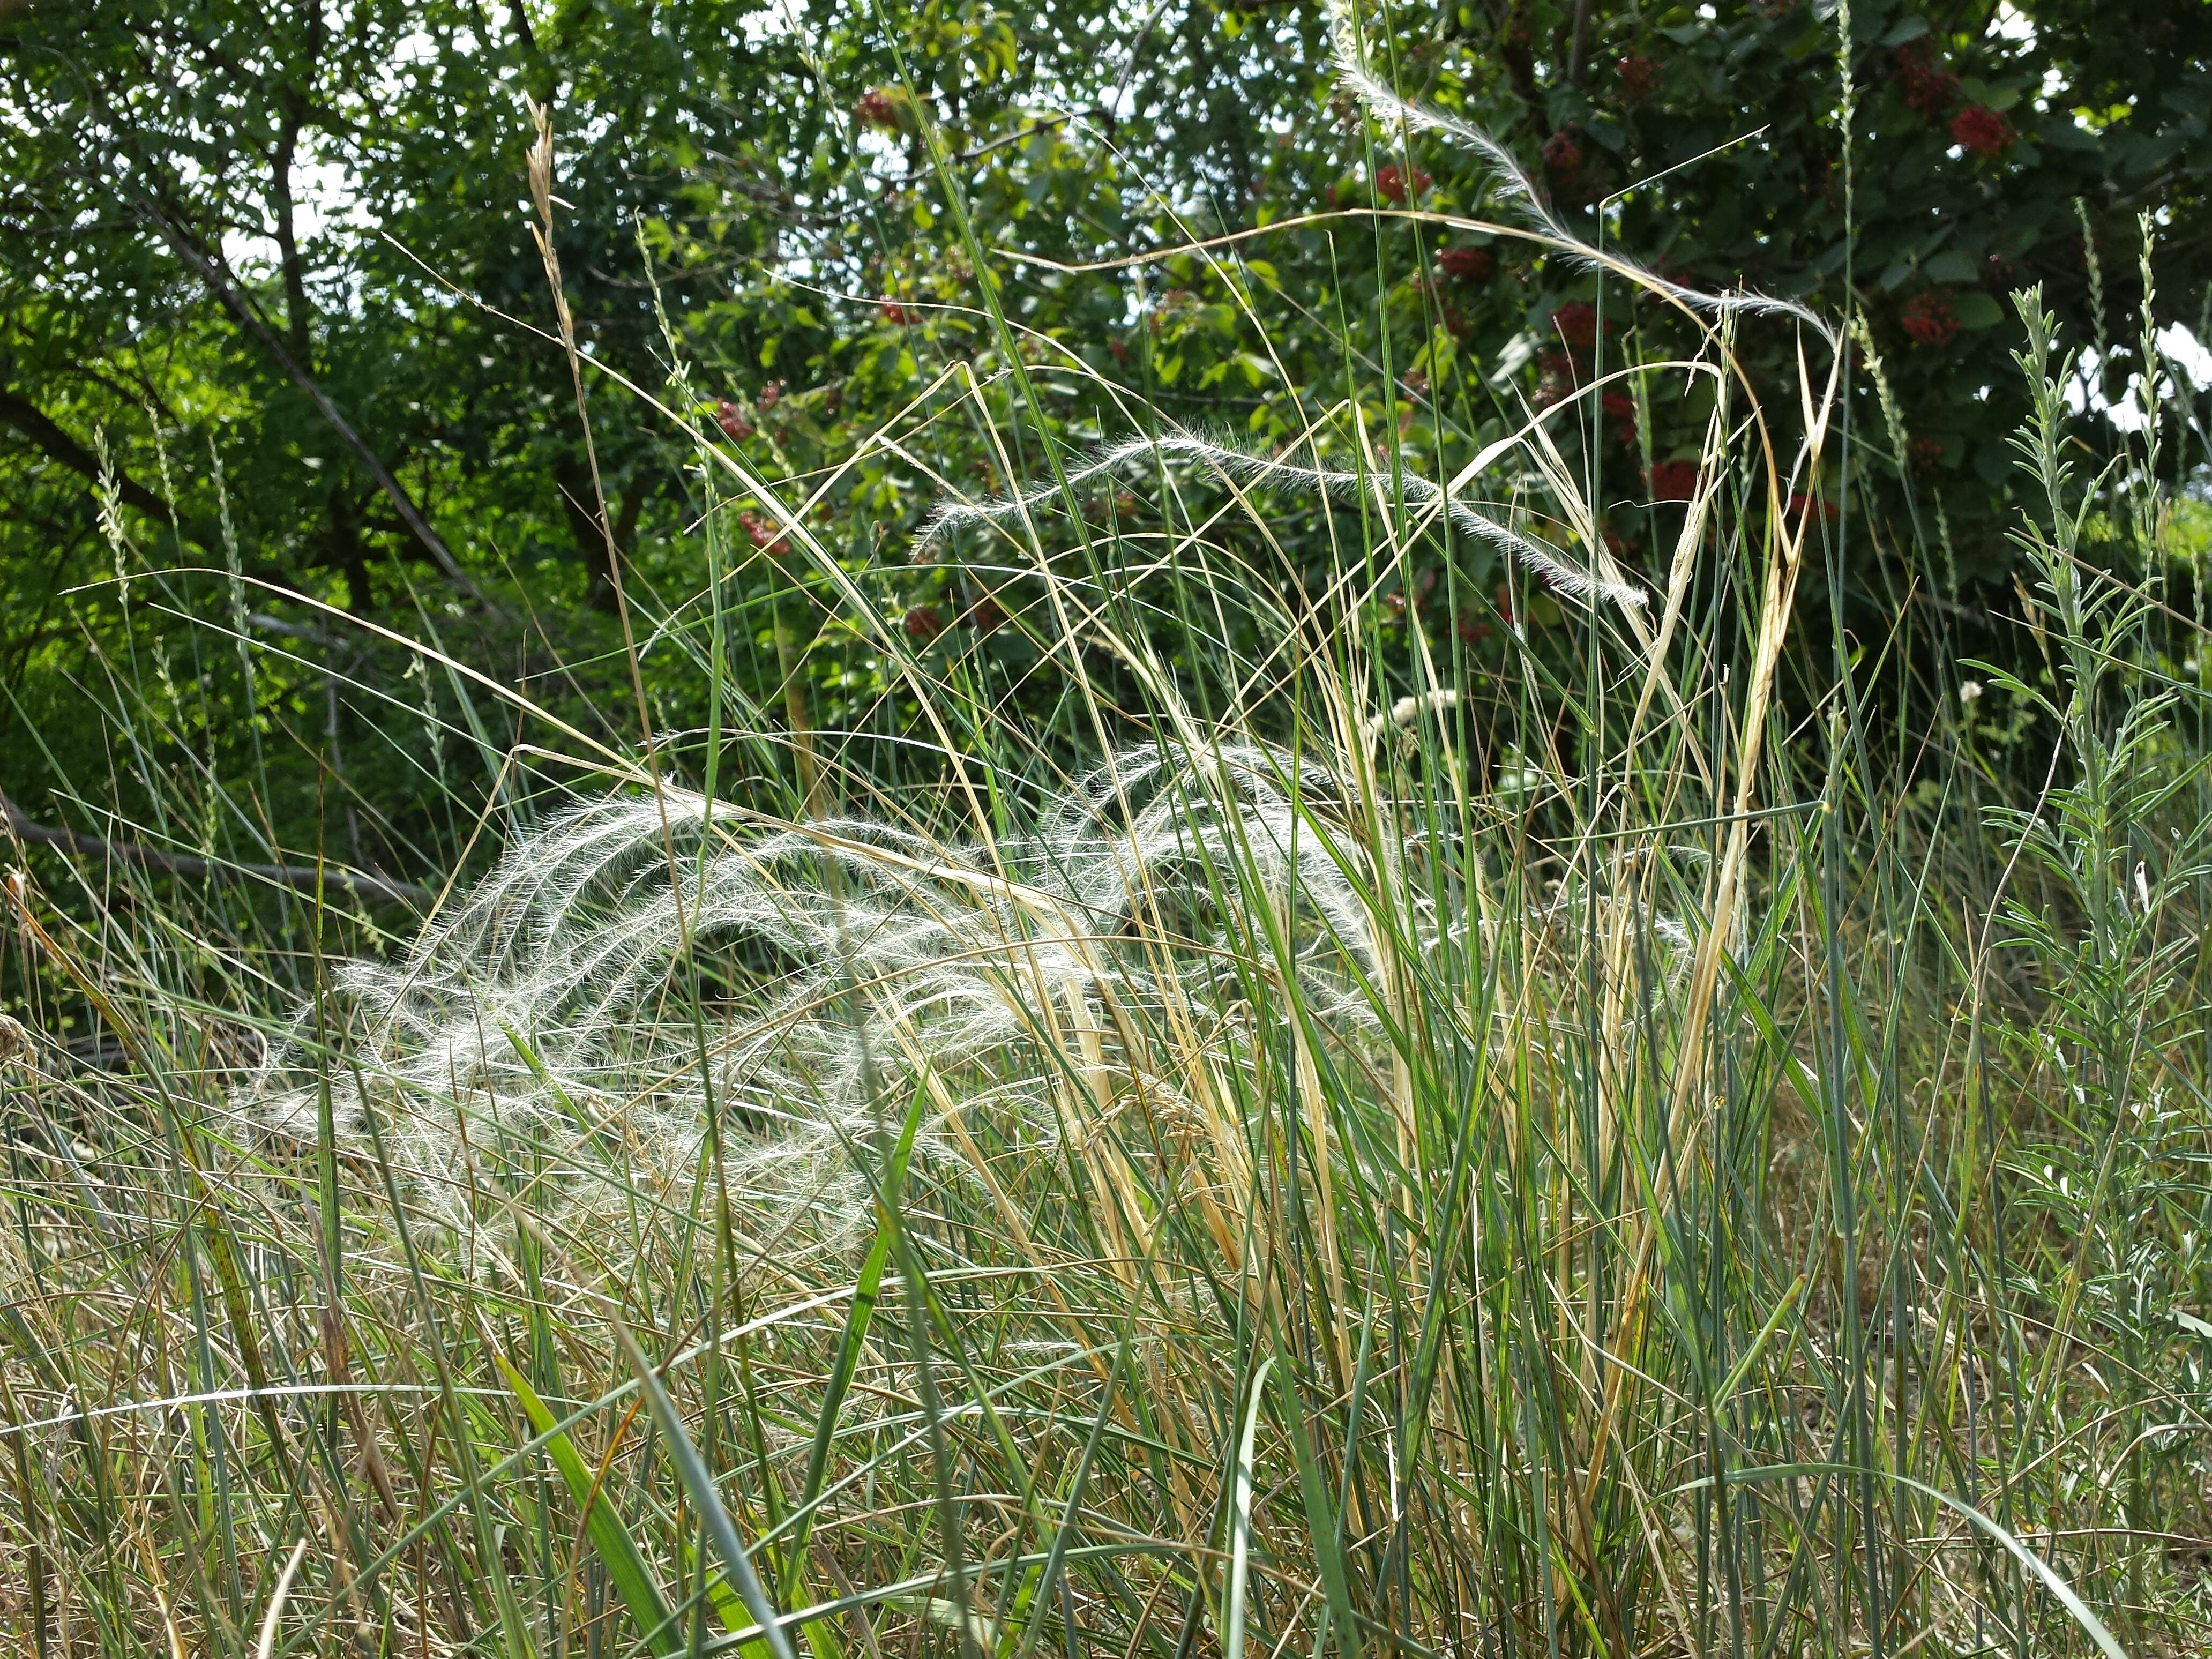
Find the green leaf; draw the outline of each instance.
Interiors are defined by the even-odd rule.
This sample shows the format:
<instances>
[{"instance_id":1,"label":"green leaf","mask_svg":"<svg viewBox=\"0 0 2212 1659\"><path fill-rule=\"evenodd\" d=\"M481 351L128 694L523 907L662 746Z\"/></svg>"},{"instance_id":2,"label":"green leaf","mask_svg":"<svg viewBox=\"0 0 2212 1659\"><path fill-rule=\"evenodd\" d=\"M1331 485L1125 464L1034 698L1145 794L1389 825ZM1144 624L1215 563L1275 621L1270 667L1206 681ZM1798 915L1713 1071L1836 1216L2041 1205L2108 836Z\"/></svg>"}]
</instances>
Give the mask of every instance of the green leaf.
<instances>
[{"instance_id":1,"label":"green leaf","mask_svg":"<svg viewBox=\"0 0 2212 1659\"><path fill-rule=\"evenodd\" d=\"M617 1343L633 1369L647 1406L662 1434L671 1460L739 1594L760 1629L772 1659L796 1659L788 1632L759 1577L750 1554L680 1415L657 1374L626 1327L617 1322L614 1330Z\"/></svg>"},{"instance_id":2,"label":"green leaf","mask_svg":"<svg viewBox=\"0 0 2212 1659\"><path fill-rule=\"evenodd\" d=\"M1972 291L1954 295L1951 301L1953 313L1963 328L1972 330L1987 329L1995 326L2003 320L2004 311L1994 296L1978 291Z\"/></svg>"},{"instance_id":3,"label":"green leaf","mask_svg":"<svg viewBox=\"0 0 2212 1659\"><path fill-rule=\"evenodd\" d=\"M556 1429L556 1419L520 1373L502 1354L493 1356L509 1387L521 1404L537 1434L545 1438L545 1449L586 1519L586 1534L652 1653L665 1659L684 1650L672 1615L642 1554L565 1432Z\"/></svg>"},{"instance_id":4,"label":"green leaf","mask_svg":"<svg viewBox=\"0 0 2212 1659\"><path fill-rule=\"evenodd\" d=\"M1245 1630L1245 1603L1251 1529L1250 1516L1255 1439L1264 1402L1265 1384L1274 1361L1272 1357L1261 1360L1251 1387L1248 1410L1239 1442L1231 1511L1231 1563L1220 1626L1225 1659L1241 1659ZM1293 1398L1289 1409L1294 1417L1298 1407Z\"/></svg>"},{"instance_id":5,"label":"green leaf","mask_svg":"<svg viewBox=\"0 0 2212 1659\"><path fill-rule=\"evenodd\" d=\"M2054 149L2076 152L2094 151L2099 148L2100 141L2097 133L2084 129L2070 113L2059 112L2038 125L2037 135L2042 143Z\"/></svg>"},{"instance_id":6,"label":"green leaf","mask_svg":"<svg viewBox=\"0 0 2212 1659\"><path fill-rule=\"evenodd\" d=\"M891 1247L891 1221L879 1212L876 1237L856 1283L852 1309L825 1390L798 1502L795 1530L786 1554L780 1583L787 1601L794 1596L800 1585L815 1504L824 1486L830 1454L841 1407L861 1356L872 1313L879 1300L882 1278ZM921 1120L927 1080L915 1090L884 1177L884 1191L896 1194L902 1185Z\"/></svg>"},{"instance_id":7,"label":"green leaf","mask_svg":"<svg viewBox=\"0 0 2212 1659\"><path fill-rule=\"evenodd\" d=\"M1280 1384L1285 1423L1297 1473L1300 1494L1333 1631L1344 1659L1358 1659L1360 1650L1348 1577L1338 1545L1332 1504L1291 1370L1279 1328L1275 1333L1275 1359L1281 1361ZM1267 1380L1265 1362L1255 1381L1253 1410L1256 1419L1261 1393ZM1251 1428L1248 1424L1243 1463L1249 1471ZM1244 1535L1249 1535L1249 1496L1245 1502ZM1243 1477L1249 1491L1249 1474Z\"/></svg>"}]
</instances>

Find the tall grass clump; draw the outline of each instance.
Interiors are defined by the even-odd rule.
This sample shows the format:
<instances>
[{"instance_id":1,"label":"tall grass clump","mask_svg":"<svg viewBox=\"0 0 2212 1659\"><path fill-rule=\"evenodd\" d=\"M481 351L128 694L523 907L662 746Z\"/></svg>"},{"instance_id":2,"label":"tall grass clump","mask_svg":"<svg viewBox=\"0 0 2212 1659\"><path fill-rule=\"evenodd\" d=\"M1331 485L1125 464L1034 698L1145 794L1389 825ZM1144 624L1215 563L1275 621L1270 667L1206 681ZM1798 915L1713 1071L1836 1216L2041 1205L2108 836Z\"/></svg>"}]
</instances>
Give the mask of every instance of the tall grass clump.
<instances>
[{"instance_id":1,"label":"tall grass clump","mask_svg":"<svg viewBox=\"0 0 2212 1659\"><path fill-rule=\"evenodd\" d=\"M75 1654L1075 1655L2179 1653L2201 1645L2205 1408L2204 794L2162 605L2142 585L2167 532L2156 448L2089 481L2069 470L2064 368L2038 296L2021 295L2038 669L1982 672L2051 753L2042 792L2013 798L1984 713L1944 714L1934 776L1898 761L1867 665L1826 616L1852 531L1848 333L1794 302L1695 293L1582 240L1498 145L1378 79L1346 15L1339 52L1385 144L1423 131L1486 155L1516 219L1462 223L1596 270L1626 318L1624 361L1545 410L1514 404L1416 443L1388 378L1346 331L1344 397L1301 407L1297 444L1261 455L1135 408L1094 454L1066 449L1052 419L1088 372L979 290L994 342L875 441L923 472L935 423L978 424L1020 482L994 495L946 477L922 550L962 572L1036 650L1024 683L906 623L893 560L859 567L817 530L834 483L767 478L702 428L674 337L671 386L635 390L693 442L701 592L632 596L636 720L672 672L708 688L703 731L586 729L422 636L415 685L329 677L332 695L403 696L465 858L420 898L320 860L224 858L257 785L170 765L168 669L118 662L104 695L127 779L162 805L161 825L17 851L9 938L33 1011L1 1058L9 1140L0 1599L21 1651ZM1688 499L1645 505L1655 558L1634 568L1603 532L1607 484L1580 415L1613 385L1700 410L1706 436ZM884 674L868 720L816 730L793 658L807 611ZM1508 641L1502 672L1407 614L1415 562ZM730 528L744 510L777 536L775 611L738 609ZM1733 349L1753 328L1796 337L1796 385L1748 384ZM1321 587L1285 565L1284 531L1319 523L1338 555ZM196 576L128 565L129 603L174 605ZM738 661L765 640L783 696L749 702ZM1241 296L1234 246L1193 244Z\"/></svg>"}]
</instances>

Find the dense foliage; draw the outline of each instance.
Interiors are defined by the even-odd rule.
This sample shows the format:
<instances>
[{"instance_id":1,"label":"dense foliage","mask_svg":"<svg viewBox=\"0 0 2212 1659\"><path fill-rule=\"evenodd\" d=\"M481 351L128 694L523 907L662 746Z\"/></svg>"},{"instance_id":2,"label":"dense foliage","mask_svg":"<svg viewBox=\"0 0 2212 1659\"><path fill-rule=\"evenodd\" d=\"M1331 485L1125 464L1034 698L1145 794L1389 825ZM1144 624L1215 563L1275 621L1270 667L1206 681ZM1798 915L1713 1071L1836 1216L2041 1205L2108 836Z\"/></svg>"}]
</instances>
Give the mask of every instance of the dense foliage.
<instances>
[{"instance_id":1,"label":"dense foliage","mask_svg":"<svg viewBox=\"0 0 2212 1659\"><path fill-rule=\"evenodd\" d=\"M294 595L392 620L502 677L540 675L586 720L616 643L611 545L647 614L702 569L690 441L617 382L659 395L669 360L656 304L691 368L679 416L742 447L772 479L842 465L815 509L880 595L909 605L915 642L980 621L1010 684L1036 665L975 549L910 568L909 538L941 483L973 492L1049 476L1040 454L1000 455L949 409L948 365L972 362L995 398L1027 399L1064 447L1127 435L1135 405L1271 450L1312 428L1356 449L1334 408L1351 396L1370 431L1397 425L1409 466L1447 471L1513 418L1614 364L1684 349L1683 323L1577 270L1420 216L1498 212L1477 158L1364 121L1326 75L1326 18L1317 7L931 4L885 24L866 8L305 1L295 5L17 7L4 28L7 187L0 214L0 598L12 724L66 750L90 735L60 715L162 617L83 585L118 571L117 535L149 567L240 568L258 586L240 626L307 663L326 635ZM1912 591L1972 630L1980 594L2010 590L2005 439L2021 410L1990 345L2007 287L2040 279L2064 322L2099 345L2103 396L2124 397L2130 348L2103 338L2135 294L2136 210L2161 216L2162 294L2212 299L2205 15L2200 5L1963 4L1940 15L1866 0L1841 15L1817 3L1672 9L1528 3L1400 11L1374 48L1404 88L1504 135L1571 221L1701 286L1747 283L1866 323L1850 461L1817 492L1866 508L1841 554L1873 627ZM1663 530L1649 503L1681 494L1704 426L1693 403L1655 416L1626 381L1589 404L1595 485L1624 556L1648 564ZM794 665L827 724L863 720L884 688L879 665L758 560L741 579L762 621L749 683L766 698ZM270 662L254 695L397 813L410 763L383 750L416 716L331 695L324 673ZM550 104L557 136L555 248L590 374L588 450L534 236L525 176L531 97ZM1499 651L1503 573L1478 549L1442 598L1436 568L1406 572L1407 616L1478 661ZM1317 516L1285 532L1283 577L1317 592L1344 553ZM981 299L980 259L1035 373L1011 378ZM1753 386L1784 385L1793 348L1778 333L1745 343ZM55 774L20 743L0 765L0 787L35 799ZM1280 229L1148 263L1067 269L1273 224ZM699 718L698 692L680 672L650 688L677 725ZM164 603L225 623L219 589L179 579ZM1106 489L1098 514L1150 516L1151 495ZM353 642L339 668L377 678L376 647ZM243 695L200 664L199 696ZM866 441L909 410L896 452ZM1344 338L1372 371L1345 385Z\"/></svg>"},{"instance_id":2,"label":"dense foliage","mask_svg":"<svg viewBox=\"0 0 2212 1659\"><path fill-rule=\"evenodd\" d=\"M2172 4L1544 6L1328 15L1314 5L790 6L0 3L0 1631L47 1656L888 1654L1787 1656L2203 1653L2211 1621L2212 720L2201 353L2173 330L2208 300L2203 11Z\"/></svg>"}]
</instances>

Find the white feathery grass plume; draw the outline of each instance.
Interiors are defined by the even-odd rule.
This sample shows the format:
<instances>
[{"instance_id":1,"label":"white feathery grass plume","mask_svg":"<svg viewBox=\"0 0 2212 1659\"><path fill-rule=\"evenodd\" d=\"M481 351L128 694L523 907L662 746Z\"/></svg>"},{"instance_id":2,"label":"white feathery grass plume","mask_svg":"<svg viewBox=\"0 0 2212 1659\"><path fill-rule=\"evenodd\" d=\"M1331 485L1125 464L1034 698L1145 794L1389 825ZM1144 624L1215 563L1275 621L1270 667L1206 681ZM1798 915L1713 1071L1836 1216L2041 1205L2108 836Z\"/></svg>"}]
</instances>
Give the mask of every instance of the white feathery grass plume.
<instances>
[{"instance_id":1,"label":"white feathery grass plume","mask_svg":"<svg viewBox=\"0 0 2212 1659\"><path fill-rule=\"evenodd\" d=\"M1075 487L1140 459L1188 458L1240 482L1296 483L1344 501L1377 483L1377 474L1303 465L1249 453L1224 441L1177 428L1153 437L1133 438L1095 453L1066 477ZM1646 604L1648 597L1639 586L1568 563L1555 547L1523 536L1478 512L1432 481L1409 471L1400 481L1405 498L1415 507L1442 512L1461 532L1498 547L1516 558L1559 594L1577 600L1603 599L1629 610ZM933 512L916 535L917 553L954 530L1015 516L1059 495L1056 483L974 503L945 503Z\"/></svg>"},{"instance_id":2,"label":"white feathery grass plume","mask_svg":"<svg viewBox=\"0 0 2212 1659\"><path fill-rule=\"evenodd\" d=\"M1378 973L1372 923L1351 878L1357 852L1334 829L1343 790L1328 770L1249 745L1119 754L1067 789L1026 838L963 849L866 819L793 828L670 790L665 807L637 796L585 804L520 842L396 964L343 963L325 1007L298 1010L237 1109L260 1125L311 1140L326 1078L344 1140L360 1148L374 1134L434 1222L473 1237L489 1200L511 1210L527 1200L548 1232L605 1258L639 1210L685 1210L702 1166L710 1103L724 1124L725 1169L744 1225L780 1240L779 1257L843 1246L868 1197L853 1152L921 1093L929 1104L916 1140L919 1179L961 1181L979 1118L997 1144L1048 1152L1069 1128L1071 1075L1104 1075L1115 1110L1191 1117L1194 1054L1176 1052L1172 1029L1206 1030L1205 1066L1251 1066L1256 1042L1235 963L1265 948L1261 914L1294 916L1290 970L1333 1042L1363 1051L1382 1042L1382 1022L1359 988ZM1159 1188L1228 1180L1194 1155L1192 1166L1154 1170ZM714 997L686 1001L697 962L714 967ZM1060 1024L1060 1003L1082 1030L1079 1057Z\"/></svg>"},{"instance_id":3,"label":"white feathery grass plume","mask_svg":"<svg viewBox=\"0 0 2212 1659\"><path fill-rule=\"evenodd\" d=\"M1330 9L1333 52L1340 76L1373 114L1401 122L1409 131L1437 132L1469 147L1490 163L1498 176L1503 197L1530 227L1588 267L1614 270L1692 309L1717 318L1733 313L1789 316L1808 325L1834 349L1839 344L1835 327L1800 302L1747 290L1729 295L1713 294L1674 283L1641 262L1594 248L1561 219L1508 147L1484 131L1451 114L1403 99L1370 69L1359 43L1351 0L1334 0Z\"/></svg>"},{"instance_id":4,"label":"white feathery grass plume","mask_svg":"<svg viewBox=\"0 0 2212 1659\"><path fill-rule=\"evenodd\" d=\"M1411 743L1416 721L1425 713L1440 714L1457 708L1461 700L1458 690L1445 687L1423 694L1400 696L1388 711L1370 716L1362 728L1363 739L1370 744L1387 733L1398 732L1401 743Z\"/></svg>"}]
</instances>

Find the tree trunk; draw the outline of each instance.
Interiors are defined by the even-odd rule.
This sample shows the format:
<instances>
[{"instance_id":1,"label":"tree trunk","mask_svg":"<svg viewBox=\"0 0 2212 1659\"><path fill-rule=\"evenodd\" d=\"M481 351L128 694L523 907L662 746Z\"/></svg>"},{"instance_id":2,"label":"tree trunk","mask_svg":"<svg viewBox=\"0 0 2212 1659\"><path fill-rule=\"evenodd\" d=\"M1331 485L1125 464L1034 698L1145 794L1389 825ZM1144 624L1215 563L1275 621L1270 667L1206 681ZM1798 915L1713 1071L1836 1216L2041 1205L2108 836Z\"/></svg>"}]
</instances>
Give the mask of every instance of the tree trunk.
<instances>
[{"instance_id":1,"label":"tree trunk","mask_svg":"<svg viewBox=\"0 0 2212 1659\"><path fill-rule=\"evenodd\" d=\"M617 608L607 533L601 526L592 504L595 495L589 478L573 459L564 463L556 478L556 488L562 503L574 541L590 577L588 602L593 609L611 613Z\"/></svg>"},{"instance_id":2,"label":"tree trunk","mask_svg":"<svg viewBox=\"0 0 2212 1659\"><path fill-rule=\"evenodd\" d=\"M100 471L97 458L73 439L40 410L12 392L0 388L0 424L15 430L51 459L97 483ZM174 528L178 522L171 505L118 470L115 474L118 492L125 503Z\"/></svg>"}]
</instances>

